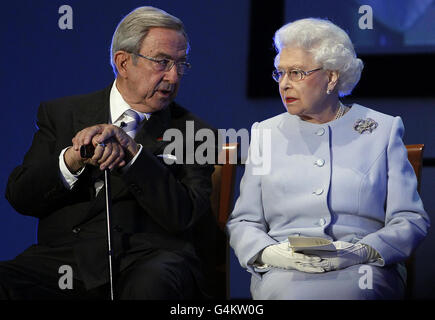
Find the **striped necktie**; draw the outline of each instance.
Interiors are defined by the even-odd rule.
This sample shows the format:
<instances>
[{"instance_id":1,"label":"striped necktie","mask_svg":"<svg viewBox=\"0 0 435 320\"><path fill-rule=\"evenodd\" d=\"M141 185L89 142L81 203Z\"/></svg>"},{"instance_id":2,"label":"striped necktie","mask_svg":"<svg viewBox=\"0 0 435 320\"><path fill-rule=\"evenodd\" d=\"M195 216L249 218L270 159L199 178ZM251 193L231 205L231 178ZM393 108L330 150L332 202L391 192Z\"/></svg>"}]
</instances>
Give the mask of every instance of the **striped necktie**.
<instances>
[{"instance_id":1,"label":"striped necktie","mask_svg":"<svg viewBox=\"0 0 435 320\"><path fill-rule=\"evenodd\" d=\"M124 118L122 122L121 121L120 126L130 137L134 138L139 124L141 121L139 114L132 109L127 109L123 114Z\"/></svg>"}]
</instances>

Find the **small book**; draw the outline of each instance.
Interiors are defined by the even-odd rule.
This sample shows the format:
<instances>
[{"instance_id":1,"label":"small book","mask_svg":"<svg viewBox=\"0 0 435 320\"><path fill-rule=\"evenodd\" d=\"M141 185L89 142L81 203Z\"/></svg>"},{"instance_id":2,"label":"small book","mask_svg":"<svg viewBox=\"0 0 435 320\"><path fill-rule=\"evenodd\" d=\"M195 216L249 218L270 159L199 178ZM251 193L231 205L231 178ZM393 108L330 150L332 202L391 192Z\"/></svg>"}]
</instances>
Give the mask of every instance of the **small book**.
<instances>
[{"instance_id":1,"label":"small book","mask_svg":"<svg viewBox=\"0 0 435 320\"><path fill-rule=\"evenodd\" d=\"M289 242L289 246L296 252L305 251L303 252L310 251L336 251L336 248L330 240L318 237L307 237L299 236L295 237L289 236L288 238Z\"/></svg>"}]
</instances>

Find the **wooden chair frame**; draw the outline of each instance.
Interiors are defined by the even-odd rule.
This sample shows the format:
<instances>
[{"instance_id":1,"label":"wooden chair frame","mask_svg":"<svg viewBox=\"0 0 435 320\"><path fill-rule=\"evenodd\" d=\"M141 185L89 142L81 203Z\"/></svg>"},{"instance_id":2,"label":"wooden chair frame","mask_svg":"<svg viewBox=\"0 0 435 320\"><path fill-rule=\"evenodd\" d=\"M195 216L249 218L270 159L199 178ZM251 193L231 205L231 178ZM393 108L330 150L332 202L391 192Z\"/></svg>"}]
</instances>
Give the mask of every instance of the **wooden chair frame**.
<instances>
[{"instance_id":1,"label":"wooden chair frame","mask_svg":"<svg viewBox=\"0 0 435 320\"><path fill-rule=\"evenodd\" d=\"M211 196L211 202L212 210L216 218L219 229L217 237L216 273L217 297L221 299L229 299L230 295L230 291L229 278L230 274L229 269L230 264L229 257L229 244L225 229L228 218L233 208L234 196L234 187L236 174L237 158L237 143L229 143L222 146L222 151L219 155L218 162L215 166L215 170L212 176L212 180L213 188Z\"/></svg>"},{"instance_id":2,"label":"wooden chair frame","mask_svg":"<svg viewBox=\"0 0 435 320\"><path fill-rule=\"evenodd\" d=\"M424 144L415 144L413 145L406 145L408 153L408 159L412 166L415 172L417 179L417 189L420 193L421 185L421 178L423 158ZM405 296L406 299L411 299L413 294L413 290L415 279L415 256L413 253L410 258L406 260L405 264L407 269L407 280Z\"/></svg>"}]
</instances>

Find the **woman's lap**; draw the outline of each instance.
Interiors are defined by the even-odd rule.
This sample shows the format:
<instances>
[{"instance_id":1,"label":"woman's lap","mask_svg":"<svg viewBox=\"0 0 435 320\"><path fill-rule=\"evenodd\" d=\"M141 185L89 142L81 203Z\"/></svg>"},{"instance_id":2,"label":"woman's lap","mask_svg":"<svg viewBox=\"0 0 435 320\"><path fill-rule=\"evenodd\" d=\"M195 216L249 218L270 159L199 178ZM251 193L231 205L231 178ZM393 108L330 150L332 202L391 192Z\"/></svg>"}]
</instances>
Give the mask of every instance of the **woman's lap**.
<instances>
[{"instance_id":1,"label":"woman's lap","mask_svg":"<svg viewBox=\"0 0 435 320\"><path fill-rule=\"evenodd\" d=\"M404 281L397 270L396 266L384 267L380 267L369 265L355 265L345 269L317 274L301 272L296 270L287 270L274 268L263 274L261 280L253 276L251 282L251 292L253 299L264 300L274 299L279 300L348 300L371 299L402 299L404 295L405 287Z\"/></svg>"}]
</instances>

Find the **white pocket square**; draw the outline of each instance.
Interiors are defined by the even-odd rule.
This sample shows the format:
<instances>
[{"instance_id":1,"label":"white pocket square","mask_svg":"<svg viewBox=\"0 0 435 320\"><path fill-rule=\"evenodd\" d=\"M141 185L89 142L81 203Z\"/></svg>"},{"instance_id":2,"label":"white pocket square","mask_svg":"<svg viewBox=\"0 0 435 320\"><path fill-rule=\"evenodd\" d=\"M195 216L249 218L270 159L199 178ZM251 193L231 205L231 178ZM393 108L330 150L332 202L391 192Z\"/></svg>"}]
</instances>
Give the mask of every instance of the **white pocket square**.
<instances>
[{"instance_id":1,"label":"white pocket square","mask_svg":"<svg viewBox=\"0 0 435 320\"><path fill-rule=\"evenodd\" d=\"M176 156L171 154L160 154L156 156L159 157L167 159L176 160L177 160Z\"/></svg>"}]
</instances>

